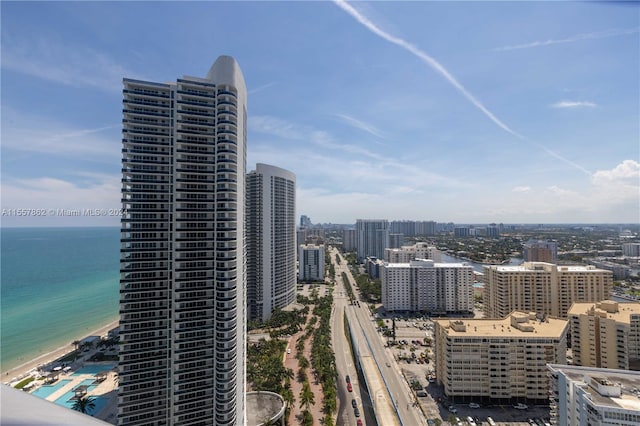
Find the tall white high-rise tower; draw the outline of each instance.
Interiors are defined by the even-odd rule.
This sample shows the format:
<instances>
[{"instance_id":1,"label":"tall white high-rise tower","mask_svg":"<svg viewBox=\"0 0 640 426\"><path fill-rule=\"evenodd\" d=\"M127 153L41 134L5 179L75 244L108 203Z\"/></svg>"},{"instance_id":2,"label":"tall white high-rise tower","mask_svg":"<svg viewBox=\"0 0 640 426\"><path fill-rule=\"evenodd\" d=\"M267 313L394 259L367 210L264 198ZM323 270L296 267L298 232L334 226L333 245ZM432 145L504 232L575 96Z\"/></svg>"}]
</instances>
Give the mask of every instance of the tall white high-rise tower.
<instances>
[{"instance_id":1,"label":"tall white high-rise tower","mask_svg":"<svg viewBox=\"0 0 640 426\"><path fill-rule=\"evenodd\" d=\"M296 177L292 172L278 167L258 163L255 170L247 175L247 208L246 219L247 241L247 301L249 320L265 321L269 319L274 309L282 308L296 301L296 236L295 193Z\"/></svg>"},{"instance_id":2,"label":"tall white high-rise tower","mask_svg":"<svg viewBox=\"0 0 640 426\"><path fill-rule=\"evenodd\" d=\"M122 201L125 212L121 222L120 348L118 414L118 425L243 425L245 421L245 309L245 240L244 231L247 121L245 84L241 70L233 57L221 56L215 62L205 78L185 77L173 83L161 83L124 79L123 102L123 158Z\"/></svg>"}]
</instances>

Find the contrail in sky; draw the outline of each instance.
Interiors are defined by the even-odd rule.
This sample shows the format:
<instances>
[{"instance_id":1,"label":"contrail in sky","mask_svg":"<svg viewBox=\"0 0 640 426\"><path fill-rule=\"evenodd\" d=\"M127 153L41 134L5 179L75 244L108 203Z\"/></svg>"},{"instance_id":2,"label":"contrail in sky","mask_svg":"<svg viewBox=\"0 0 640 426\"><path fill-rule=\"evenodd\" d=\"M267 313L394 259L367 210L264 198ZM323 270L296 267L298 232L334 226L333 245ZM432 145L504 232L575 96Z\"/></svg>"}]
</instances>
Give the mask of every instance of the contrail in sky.
<instances>
[{"instance_id":1,"label":"contrail in sky","mask_svg":"<svg viewBox=\"0 0 640 426\"><path fill-rule=\"evenodd\" d=\"M531 48L557 44L570 43L584 40L595 39L599 39L611 37L620 36L637 33L640 31L640 28L629 28L627 29L613 29L599 32L579 34L562 39L552 39L541 41L536 41L524 44L500 47L492 50L499 51L504 51Z\"/></svg>"},{"instance_id":2,"label":"contrail in sky","mask_svg":"<svg viewBox=\"0 0 640 426\"><path fill-rule=\"evenodd\" d=\"M391 43L396 45L408 51L412 54L417 57L442 76L462 94L466 98L493 122L502 129L512 135L522 140L529 140L513 130L500 120L490 111L450 74L445 67L433 58L412 44L399 37L397 37L382 30L348 3L343 0L334 0L334 3L354 18L361 24L375 34ZM532 144L538 147L559 160L563 161L587 174L591 175L590 172L581 166L567 159L536 142L528 141Z\"/></svg>"}]
</instances>

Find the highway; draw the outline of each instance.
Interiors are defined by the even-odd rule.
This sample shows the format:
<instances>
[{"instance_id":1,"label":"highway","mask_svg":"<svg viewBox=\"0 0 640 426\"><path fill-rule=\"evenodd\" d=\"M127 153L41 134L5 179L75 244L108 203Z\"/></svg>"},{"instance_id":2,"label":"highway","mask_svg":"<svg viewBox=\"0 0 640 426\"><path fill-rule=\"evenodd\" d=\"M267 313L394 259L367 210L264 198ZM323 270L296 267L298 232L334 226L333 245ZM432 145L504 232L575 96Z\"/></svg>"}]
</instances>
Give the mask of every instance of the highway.
<instances>
[{"instance_id":1,"label":"highway","mask_svg":"<svg viewBox=\"0 0 640 426\"><path fill-rule=\"evenodd\" d=\"M338 266L336 264L336 285L333 295L334 303L332 314L331 338L336 361L338 398L337 426L355 426L357 422L351 400L355 399L365 425L375 425L371 410L365 410L362 402L370 400L365 389L361 389L357 372L355 366L352 352L344 330L345 309L350 303L342 282L341 274L337 274ZM353 391L348 393L345 379L346 375L350 375ZM335 262L335 255L332 251L332 261Z\"/></svg>"},{"instance_id":2,"label":"highway","mask_svg":"<svg viewBox=\"0 0 640 426\"><path fill-rule=\"evenodd\" d=\"M372 318L367 304L361 301L359 307L350 305L349 309L353 309L368 343L371 353L377 364L385 385L392 399L394 407L402 425L409 426L427 425L426 420L419 408L414 405L413 393L404 379L394 359L388 356L381 339L376 330L376 325ZM335 268L337 282L341 282L342 273L345 272L350 282L353 291L359 298L359 294L353 277L345 259L339 254L341 260L339 265L335 261L335 257L338 251L333 247L330 252L331 258ZM342 311L347 305L347 299L341 298ZM338 323L334 321L332 329L338 328Z\"/></svg>"}]
</instances>

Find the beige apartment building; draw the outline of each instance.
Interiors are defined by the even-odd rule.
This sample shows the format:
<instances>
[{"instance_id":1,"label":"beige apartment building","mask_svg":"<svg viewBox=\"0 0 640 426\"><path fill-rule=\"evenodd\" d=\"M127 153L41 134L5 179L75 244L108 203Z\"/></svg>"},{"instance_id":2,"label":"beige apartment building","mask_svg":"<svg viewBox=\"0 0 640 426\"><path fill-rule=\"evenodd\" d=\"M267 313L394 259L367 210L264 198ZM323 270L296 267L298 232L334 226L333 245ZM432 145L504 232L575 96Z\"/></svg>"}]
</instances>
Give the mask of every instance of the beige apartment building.
<instances>
[{"instance_id":1,"label":"beige apartment building","mask_svg":"<svg viewBox=\"0 0 640 426\"><path fill-rule=\"evenodd\" d=\"M570 326L573 355L573 364L581 366L630 370L640 370L640 303L619 303L614 301L606 300L599 303L577 303L572 306L568 314Z\"/></svg>"},{"instance_id":2,"label":"beige apartment building","mask_svg":"<svg viewBox=\"0 0 640 426\"><path fill-rule=\"evenodd\" d=\"M584 302L595 303L609 298L613 280L611 272L591 266L559 266L554 264L539 262L526 262L518 266L509 266L493 265L484 267L484 301L486 318L502 318L515 310L527 312L533 312L559 318L566 318L568 311L572 304Z\"/></svg>"},{"instance_id":3,"label":"beige apartment building","mask_svg":"<svg viewBox=\"0 0 640 426\"><path fill-rule=\"evenodd\" d=\"M548 374L546 364L551 363L566 364L566 357L568 321L548 317L543 321L537 319L535 313L514 312L500 320L474 319L450 320L435 320L435 357L437 382L444 386L444 392L454 403L463 402L507 403L522 402L544 403L548 401Z\"/></svg>"}]
</instances>

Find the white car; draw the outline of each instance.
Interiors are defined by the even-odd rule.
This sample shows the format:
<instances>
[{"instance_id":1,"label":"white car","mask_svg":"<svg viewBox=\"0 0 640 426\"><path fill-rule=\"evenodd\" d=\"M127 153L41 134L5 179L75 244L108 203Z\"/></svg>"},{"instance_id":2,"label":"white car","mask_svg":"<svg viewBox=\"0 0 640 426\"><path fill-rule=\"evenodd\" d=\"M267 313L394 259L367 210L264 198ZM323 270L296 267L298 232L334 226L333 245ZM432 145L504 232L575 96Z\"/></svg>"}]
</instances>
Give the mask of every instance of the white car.
<instances>
[{"instance_id":1,"label":"white car","mask_svg":"<svg viewBox=\"0 0 640 426\"><path fill-rule=\"evenodd\" d=\"M287 354L291 354L291 350L289 347L287 350Z\"/></svg>"},{"instance_id":2,"label":"white car","mask_svg":"<svg viewBox=\"0 0 640 426\"><path fill-rule=\"evenodd\" d=\"M480 408L480 405L476 403L472 402L470 403L469 404L469 408L476 409Z\"/></svg>"},{"instance_id":3,"label":"white car","mask_svg":"<svg viewBox=\"0 0 640 426\"><path fill-rule=\"evenodd\" d=\"M449 412L456 414L454 413L457 413L457 409L452 405L448 408Z\"/></svg>"},{"instance_id":4,"label":"white car","mask_svg":"<svg viewBox=\"0 0 640 426\"><path fill-rule=\"evenodd\" d=\"M521 403L517 403L519 404L513 405L513 408L521 410L526 410L528 409L528 405Z\"/></svg>"}]
</instances>

